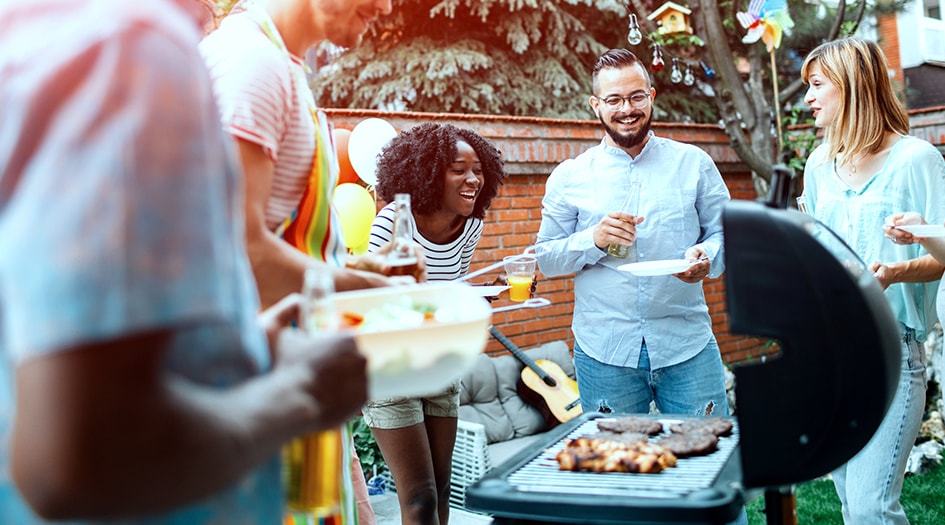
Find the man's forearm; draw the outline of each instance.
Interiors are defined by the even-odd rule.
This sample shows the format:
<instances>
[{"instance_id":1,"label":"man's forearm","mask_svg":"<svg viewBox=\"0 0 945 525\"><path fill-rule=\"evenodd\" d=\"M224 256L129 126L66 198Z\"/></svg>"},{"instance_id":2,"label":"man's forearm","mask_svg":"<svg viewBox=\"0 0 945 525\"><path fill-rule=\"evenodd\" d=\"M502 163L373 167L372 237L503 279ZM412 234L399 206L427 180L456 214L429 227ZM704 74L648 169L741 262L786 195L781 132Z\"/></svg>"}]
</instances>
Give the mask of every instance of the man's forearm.
<instances>
[{"instance_id":1,"label":"man's forearm","mask_svg":"<svg viewBox=\"0 0 945 525\"><path fill-rule=\"evenodd\" d=\"M19 405L12 443L14 479L31 505L44 517L59 519L101 518L159 512L202 498L225 487L277 452L278 446L310 420L298 384L304 377L293 378L290 372L273 372L224 391L201 387L160 371L152 372L151 365L161 359L162 336L140 336L134 339L77 349L22 365L17 378ZM122 354L147 355L143 359Z\"/></svg>"}]
</instances>

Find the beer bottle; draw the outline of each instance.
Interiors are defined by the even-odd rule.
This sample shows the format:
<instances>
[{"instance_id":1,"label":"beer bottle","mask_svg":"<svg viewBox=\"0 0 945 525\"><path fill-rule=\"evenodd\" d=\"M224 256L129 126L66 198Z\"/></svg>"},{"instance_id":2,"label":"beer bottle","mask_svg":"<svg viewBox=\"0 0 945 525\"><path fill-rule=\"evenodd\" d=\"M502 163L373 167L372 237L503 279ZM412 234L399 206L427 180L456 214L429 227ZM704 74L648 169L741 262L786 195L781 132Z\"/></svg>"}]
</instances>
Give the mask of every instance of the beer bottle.
<instances>
[{"instance_id":1,"label":"beer bottle","mask_svg":"<svg viewBox=\"0 0 945 525\"><path fill-rule=\"evenodd\" d=\"M388 263L391 269L390 276L402 276L411 275L418 279L418 261L413 248L413 234L416 229L410 203L410 195L405 193L395 194L395 212L393 228L392 248L388 255Z\"/></svg>"}]
</instances>

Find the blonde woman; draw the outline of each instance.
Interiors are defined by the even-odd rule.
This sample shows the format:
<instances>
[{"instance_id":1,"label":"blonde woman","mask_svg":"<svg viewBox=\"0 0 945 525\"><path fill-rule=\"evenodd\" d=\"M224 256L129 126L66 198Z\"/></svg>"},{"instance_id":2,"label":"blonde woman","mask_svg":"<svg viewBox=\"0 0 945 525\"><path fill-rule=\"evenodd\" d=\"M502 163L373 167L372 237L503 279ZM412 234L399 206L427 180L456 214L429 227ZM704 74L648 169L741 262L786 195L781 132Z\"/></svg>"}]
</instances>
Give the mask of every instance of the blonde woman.
<instances>
[{"instance_id":1,"label":"blonde woman","mask_svg":"<svg viewBox=\"0 0 945 525\"><path fill-rule=\"evenodd\" d=\"M931 144L908 135L909 121L905 110L893 91L884 54L876 43L858 38L848 38L823 44L812 51L801 68L802 79L810 86L805 98L813 112L816 126L824 129L824 141L809 157L803 177L809 212L841 236L867 264L884 289L886 297L900 326L902 345L902 369L897 393L880 427L864 450L832 474L841 501L844 523L860 525L909 523L899 500L906 463L923 416L926 390L923 343L928 327L935 322L934 305L935 287L945 268L919 245L890 243L885 238L883 227L888 217L907 211L917 211L934 222L945 222L945 161Z\"/></svg>"}]
</instances>

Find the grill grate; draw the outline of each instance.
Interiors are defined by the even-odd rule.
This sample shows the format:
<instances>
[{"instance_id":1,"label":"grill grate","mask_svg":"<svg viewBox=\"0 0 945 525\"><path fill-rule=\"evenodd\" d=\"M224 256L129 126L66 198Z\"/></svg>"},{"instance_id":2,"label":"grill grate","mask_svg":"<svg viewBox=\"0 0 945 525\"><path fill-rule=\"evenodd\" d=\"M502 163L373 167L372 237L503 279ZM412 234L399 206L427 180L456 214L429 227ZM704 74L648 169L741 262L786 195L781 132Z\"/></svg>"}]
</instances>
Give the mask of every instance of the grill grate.
<instances>
[{"instance_id":1,"label":"grill grate","mask_svg":"<svg viewBox=\"0 0 945 525\"><path fill-rule=\"evenodd\" d=\"M600 473L561 471L555 457L570 439L597 432L597 419L589 419L526 463L508 475L507 482L520 492L536 492L573 495L578 494L604 496L626 496L671 499L689 495L696 491L712 488L718 475L736 449L738 441L738 429L736 421L731 435L719 439L718 450L708 455L679 459L676 466L655 474L621 473ZM664 426L664 436L668 431L669 425L681 421L681 419L657 418Z\"/></svg>"}]
</instances>

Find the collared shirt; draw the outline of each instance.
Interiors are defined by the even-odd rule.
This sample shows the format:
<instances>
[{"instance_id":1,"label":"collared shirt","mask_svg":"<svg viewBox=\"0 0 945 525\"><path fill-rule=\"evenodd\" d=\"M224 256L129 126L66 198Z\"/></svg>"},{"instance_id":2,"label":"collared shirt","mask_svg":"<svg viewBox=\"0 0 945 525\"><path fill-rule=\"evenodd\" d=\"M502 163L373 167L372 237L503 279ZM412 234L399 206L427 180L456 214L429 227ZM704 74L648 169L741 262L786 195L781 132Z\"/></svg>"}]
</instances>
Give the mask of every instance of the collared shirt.
<instances>
[{"instance_id":1,"label":"collared shirt","mask_svg":"<svg viewBox=\"0 0 945 525\"><path fill-rule=\"evenodd\" d=\"M945 220L945 162L939 152L928 142L906 135L894 145L883 167L862 188L855 190L845 183L835 171L833 162L826 159L827 145L822 145L811 154L805 167L804 184L809 213L840 236L867 265L876 262L889 263L910 260L928 253L919 244L897 245L885 237L882 227L887 216L908 211L920 212L930 224L942 224ZM936 322L935 301L937 281L928 283L897 283L889 286L884 293L898 321L906 326L915 330L918 341L925 341L928 327Z\"/></svg>"},{"instance_id":2,"label":"collared shirt","mask_svg":"<svg viewBox=\"0 0 945 525\"><path fill-rule=\"evenodd\" d=\"M721 212L729 197L728 189L710 156L697 147L652 135L636 159L605 141L557 167L548 178L536 248L540 271L548 277L573 273L575 299L572 326L574 336L584 352L602 362L618 366L637 367L644 338L653 370L686 361L703 349L712 336L712 326L701 283L687 284L672 276L638 277L617 268L629 262L682 259L687 249L698 245L708 256L711 263L710 277L717 277L723 272ZM594 245L593 230L607 213L620 209L626 192L632 183L639 184L640 192L638 215L645 219L637 228L637 236L629 259L616 259Z\"/></svg>"},{"instance_id":3,"label":"collared shirt","mask_svg":"<svg viewBox=\"0 0 945 525\"><path fill-rule=\"evenodd\" d=\"M0 523L43 523L26 505L9 476L9 446L15 408L14 377L19 363L85 344L153 330L168 330L172 335L165 368L196 383L218 388L233 385L270 368L266 339L255 320L258 304L253 277L245 254L242 187L235 148L221 128L205 66L196 48L201 32L188 11L194 1L40 0L5 2L0 3L0 146ZM109 523L248 524L281 523L283 498L276 454L270 461L215 494L165 514Z\"/></svg>"}]
</instances>

